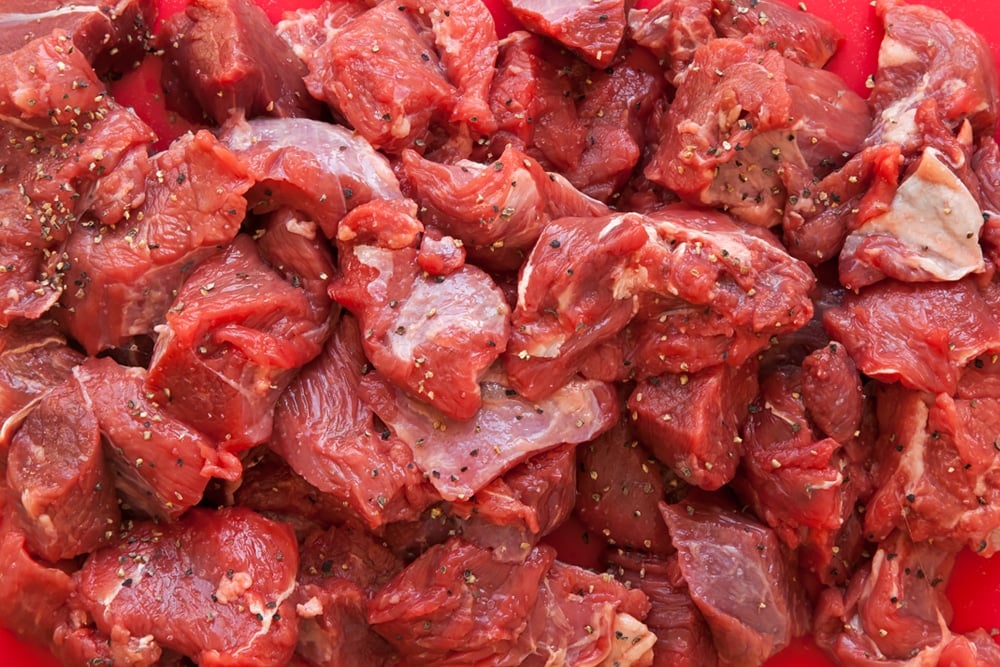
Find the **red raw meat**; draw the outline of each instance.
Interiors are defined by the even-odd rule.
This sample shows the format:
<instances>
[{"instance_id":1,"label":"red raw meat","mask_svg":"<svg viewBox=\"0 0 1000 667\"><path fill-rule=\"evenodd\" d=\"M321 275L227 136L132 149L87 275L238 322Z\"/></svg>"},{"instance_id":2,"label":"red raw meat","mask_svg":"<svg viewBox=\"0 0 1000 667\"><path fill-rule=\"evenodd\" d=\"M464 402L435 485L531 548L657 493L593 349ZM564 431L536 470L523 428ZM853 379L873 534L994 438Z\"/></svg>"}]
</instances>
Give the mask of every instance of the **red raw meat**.
<instances>
[{"instance_id":1,"label":"red raw meat","mask_svg":"<svg viewBox=\"0 0 1000 667\"><path fill-rule=\"evenodd\" d=\"M298 622L293 600L298 564L298 548L290 528L241 508L190 510L179 523L168 525L137 521L122 532L117 544L91 554L79 575L79 601L113 649L132 639L148 638L145 642L178 652L205 666L284 666L291 657L296 642Z\"/></svg>"}]
</instances>

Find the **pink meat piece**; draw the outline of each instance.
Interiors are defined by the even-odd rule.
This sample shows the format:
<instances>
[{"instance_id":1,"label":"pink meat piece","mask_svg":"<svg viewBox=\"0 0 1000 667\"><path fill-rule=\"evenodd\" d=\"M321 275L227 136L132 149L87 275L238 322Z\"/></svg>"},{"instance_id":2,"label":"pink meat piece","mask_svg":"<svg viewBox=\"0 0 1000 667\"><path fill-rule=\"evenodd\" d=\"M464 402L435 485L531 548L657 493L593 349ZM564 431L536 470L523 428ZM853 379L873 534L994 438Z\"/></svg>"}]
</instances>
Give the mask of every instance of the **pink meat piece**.
<instances>
[{"instance_id":1,"label":"pink meat piece","mask_svg":"<svg viewBox=\"0 0 1000 667\"><path fill-rule=\"evenodd\" d=\"M236 117L221 132L221 141L243 161L254 184L247 194L248 207L258 214L284 207L291 208L316 221L328 238L335 238L338 223L348 210L372 200L401 198L399 184L387 159L378 153L361 137L341 125L303 118L257 118L247 121Z\"/></svg>"},{"instance_id":2,"label":"pink meat piece","mask_svg":"<svg viewBox=\"0 0 1000 667\"><path fill-rule=\"evenodd\" d=\"M409 246L421 224L415 219L416 205L406 199L395 202L370 203L356 209L341 223L339 248L340 276L331 286L330 293L341 304L357 316L364 334L362 340L368 359L381 374L410 395L449 416L461 420L472 418L482 403L479 383L488 368L506 347L509 334L509 305L491 277L483 271L468 264L447 275L429 276L418 265L418 249ZM366 235L382 236L389 242L371 245ZM463 363L456 364L458 354Z\"/></svg>"},{"instance_id":3,"label":"pink meat piece","mask_svg":"<svg viewBox=\"0 0 1000 667\"><path fill-rule=\"evenodd\" d=\"M595 439L577 447L577 458L580 471L577 477L577 494L575 512L594 537L601 536L612 546L665 555L673 551L669 536L658 510L658 502L669 494L679 494L684 487L677 476L651 455L649 449L636 440L624 420Z\"/></svg>"},{"instance_id":4,"label":"pink meat piece","mask_svg":"<svg viewBox=\"0 0 1000 667\"><path fill-rule=\"evenodd\" d=\"M282 117L318 117L321 105L309 95L303 81L308 69L286 42L279 38L263 10L250 0L195 0L165 20L155 38L165 55L165 75L178 80L187 94L192 95L206 116L218 124L223 124L233 115L240 114L248 116L267 115Z\"/></svg>"},{"instance_id":5,"label":"pink meat piece","mask_svg":"<svg viewBox=\"0 0 1000 667\"><path fill-rule=\"evenodd\" d=\"M775 49L787 58L809 67L822 68L833 55L844 38L835 25L828 20L782 2L771 0L713 0L712 20L721 37L741 39L761 49Z\"/></svg>"},{"instance_id":6,"label":"pink meat piece","mask_svg":"<svg viewBox=\"0 0 1000 667\"><path fill-rule=\"evenodd\" d=\"M1000 549L995 530L1000 509L1000 485L997 480L1000 467L1000 455L994 446L1000 427L1000 398L957 399L945 394L932 395L903 389L897 385L882 387L877 396L877 412L881 435L875 449L876 455L873 472L877 489L865 514L865 532L877 540L885 539L894 528L903 526L914 540L934 539L943 543L965 544L977 552L989 555Z\"/></svg>"},{"instance_id":7,"label":"pink meat piece","mask_svg":"<svg viewBox=\"0 0 1000 667\"><path fill-rule=\"evenodd\" d=\"M10 506L25 536L29 551L52 563L90 552L107 543L120 522L121 514L110 467L105 460L97 418L75 379L69 379L47 392L27 415L10 440L6 460L6 489Z\"/></svg>"},{"instance_id":8,"label":"pink meat piece","mask_svg":"<svg viewBox=\"0 0 1000 667\"><path fill-rule=\"evenodd\" d=\"M421 208L420 218L426 224L460 240L473 263L491 270L514 270L518 268L548 222L561 217L607 214L609 208L579 192L562 177L545 171L539 163L509 143L492 165L463 160L452 165L431 161L410 150L402 152L402 163L407 188Z\"/></svg>"},{"instance_id":9,"label":"pink meat piece","mask_svg":"<svg viewBox=\"0 0 1000 667\"><path fill-rule=\"evenodd\" d=\"M219 247L227 244L237 235L247 207L243 195L251 185L244 165L206 130L182 138L151 159L151 169L144 181L145 194L142 206L110 229L101 225L77 226L63 248L65 290L58 315L70 334L92 355L111 348L124 347L135 336L152 336L156 327L164 323L175 290L179 289L194 265L217 253Z\"/></svg>"},{"instance_id":10,"label":"pink meat piece","mask_svg":"<svg viewBox=\"0 0 1000 667\"><path fill-rule=\"evenodd\" d=\"M345 504L371 528L377 528L386 522L414 518L435 498L413 461L410 447L375 424L375 415L358 395L362 375L370 371L361 346L361 336L356 319L345 315L319 358L302 370L280 397L275 410L273 433L269 444L296 472L320 491L330 494Z\"/></svg>"},{"instance_id":11,"label":"pink meat piece","mask_svg":"<svg viewBox=\"0 0 1000 667\"><path fill-rule=\"evenodd\" d=\"M816 279L804 264L791 258L768 232L741 226L722 214L679 207L667 207L648 215L622 213L604 217L566 218L547 226L522 270L518 287L518 303L512 314L512 337L504 361L517 389L530 398L543 396L575 374L594 347L613 338L640 314L650 333L634 357L632 375L642 378L667 372L694 371L723 362L737 365L764 346L769 336L796 330L812 317L812 304L808 294ZM709 351L717 354L706 358L688 349L672 350L669 333L703 337L705 321L688 324L693 316L710 320L709 333L719 336ZM730 345L742 354L729 354ZM744 338L753 339L750 345L741 344ZM675 331L657 331L660 326Z\"/></svg>"},{"instance_id":12,"label":"pink meat piece","mask_svg":"<svg viewBox=\"0 0 1000 667\"><path fill-rule=\"evenodd\" d=\"M750 516L717 504L713 501L690 497L674 505L661 504L661 510L678 553L680 570L696 605L710 628L721 665L760 665L808 629L808 610L794 565L773 531Z\"/></svg>"},{"instance_id":13,"label":"pink meat piece","mask_svg":"<svg viewBox=\"0 0 1000 667\"><path fill-rule=\"evenodd\" d=\"M122 532L117 543L91 554L79 574L79 600L111 647L141 637L205 665L285 665L295 649L298 623L293 598L298 568L298 548L291 529L243 508L195 509L188 512L180 522L168 525L136 521Z\"/></svg>"},{"instance_id":14,"label":"pink meat piece","mask_svg":"<svg viewBox=\"0 0 1000 667\"><path fill-rule=\"evenodd\" d=\"M495 369L482 380L482 406L471 420L459 420L450 418L422 402L409 397L375 372L363 376L360 388L361 396L395 435L412 448L414 461L445 500L469 500L493 480L533 454L567 443L579 443L593 439L612 425L619 416L618 402L612 385L596 381L572 380L542 400L534 401L519 395L499 369Z\"/></svg>"},{"instance_id":15,"label":"pink meat piece","mask_svg":"<svg viewBox=\"0 0 1000 667\"><path fill-rule=\"evenodd\" d=\"M217 448L212 440L172 415L165 404L151 398L146 388L147 371L138 367L124 367L108 358L91 358L74 369L74 376L83 391L83 399L96 418L105 447L105 453L114 474L115 487L131 509L161 520L177 520L186 511L201 501L210 477L232 481L239 477L242 465L235 456Z\"/></svg>"},{"instance_id":16,"label":"pink meat piece","mask_svg":"<svg viewBox=\"0 0 1000 667\"><path fill-rule=\"evenodd\" d=\"M661 124L663 139L644 173L652 181L671 189L688 202L727 210L736 217L753 224L769 227L781 222L786 201L808 196L816 175L827 174L860 148L871 127L867 104L861 97L849 91L839 76L827 71L803 66L782 57L777 51L762 51L733 39L715 39L696 52L691 66Z\"/></svg>"},{"instance_id":17,"label":"pink meat piece","mask_svg":"<svg viewBox=\"0 0 1000 667\"><path fill-rule=\"evenodd\" d=\"M657 376L638 383L628 400L628 405L638 438L658 460L667 465L680 480L707 490L716 490L733 479L745 450L740 435L741 429L757 391L756 363L749 363L739 367L719 365L691 374Z\"/></svg>"},{"instance_id":18,"label":"pink meat piece","mask_svg":"<svg viewBox=\"0 0 1000 667\"><path fill-rule=\"evenodd\" d=\"M530 30L550 38L571 50L594 68L605 68L611 63L618 51L625 33L625 3L621 0L599 0L580 5L557 2L550 0L504 0L504 4L519 22Z\"/></svg>"},{"instance_id":19,"label":"pink meat piece","mask_svg":"<svg viewBox=\"0 0 1000 667\"><path fill-rule=\"evenodd\" d=\"M924 391L951 393L955 390L961 370L968 362L985 352L1000 350L1000 330L989 297L990 287L980 288L971 277L952 283L902 283L886 281L866 288L859 293L848 292L841 304L826 311L822 321L832 338L841 341L861 372L883 382L899 382L907 387Z\"/></svg>"}]
</instances>

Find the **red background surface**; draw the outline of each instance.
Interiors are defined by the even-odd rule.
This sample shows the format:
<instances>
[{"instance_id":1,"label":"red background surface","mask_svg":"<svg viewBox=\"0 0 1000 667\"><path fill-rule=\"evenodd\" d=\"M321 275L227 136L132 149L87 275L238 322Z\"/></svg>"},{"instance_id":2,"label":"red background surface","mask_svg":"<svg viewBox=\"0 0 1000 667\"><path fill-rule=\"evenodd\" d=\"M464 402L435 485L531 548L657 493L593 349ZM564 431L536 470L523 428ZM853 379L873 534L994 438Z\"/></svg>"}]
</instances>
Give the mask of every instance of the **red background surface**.
<instances>
[{"instance_id":1,"label":"red background surface","mask_svg":"<svg viewBox=\"0 0 1000 667\"><path fill-rule=\"evenodd\" d=\"M877 46L882 35L869 0L813 0L806 5L809 11L834 21L846 35L846 41L830 66L854 88L863 93L865 78L874 71ZM964 552L960 557L948 589L955 611L953 630L961 632L981 627L989 628L1000 627L1000 559L986 560ZM993 5L994 0L924 0L922 4L936 7L976 28L989 40L995 57L1000 61L1000 18ZM7 631L0 627L0 667L58 667L56 663L43 651L21 644ZM801 640L770 661L766 667L829 667L833 665L809 640ZM137 109L141 106L155 113L156 99L147 86L148 82L135 79L133 88L117 91L123 96L132 94ZM274 20L288 7L315 6L320 0L257 0ZM515 25L502 10L496 9L497 25L501 34L508 31ZM167 11L173 11L187 4L186 0L160 0L161 7ZM484 0L491 8L500 4L498 0ZM785 0L791 4L798 4L797 0Z\"/></svg>"}]
</instances>

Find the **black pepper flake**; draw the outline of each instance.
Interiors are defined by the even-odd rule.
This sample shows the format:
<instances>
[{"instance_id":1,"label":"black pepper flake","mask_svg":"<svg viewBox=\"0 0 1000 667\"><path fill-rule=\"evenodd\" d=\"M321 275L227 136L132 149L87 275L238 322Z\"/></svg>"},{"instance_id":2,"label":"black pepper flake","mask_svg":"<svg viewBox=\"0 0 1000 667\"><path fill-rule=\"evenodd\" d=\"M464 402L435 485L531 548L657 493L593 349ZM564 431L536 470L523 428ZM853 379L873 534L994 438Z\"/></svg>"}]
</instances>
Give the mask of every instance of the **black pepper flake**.
<instances>
[{"instance_id":1,"label":"black pepper flake","mask_svg":"<svg viewBox=\"0 0 1000 667\"><path fill-rule=\"evenodd\" d=\"M561 245L560 241L556 239L553 239L549 244L550 247L556 249L554 248L559 248Z\"/></svg>"}]
</instances>

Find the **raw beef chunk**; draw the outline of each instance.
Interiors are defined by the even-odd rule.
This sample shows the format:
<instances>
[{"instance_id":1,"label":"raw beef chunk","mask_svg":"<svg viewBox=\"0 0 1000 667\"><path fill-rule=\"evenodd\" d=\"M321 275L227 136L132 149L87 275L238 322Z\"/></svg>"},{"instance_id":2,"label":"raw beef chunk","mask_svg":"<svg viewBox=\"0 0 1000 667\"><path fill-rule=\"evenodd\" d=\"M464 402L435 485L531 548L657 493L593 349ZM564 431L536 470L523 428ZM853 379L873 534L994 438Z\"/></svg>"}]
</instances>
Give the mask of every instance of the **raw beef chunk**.
<instances>
[{"instance_id":1,"label":"raw beef chunk","mask_svg":"<svg viewBox=\"0 0 1000 667\"><path fill-rule=\"evenodd\" d=\"M577 191L560 176L544 171L539 163L509 144L496 161L488 165L465 160L449 165L426 160L410 149L402 153L402 165L406 176L405 184L421 207L420 216L424 223L460 240L473 263L488 269L514 271L520 266L546 224L559 217L607 214L607 207Z\"/></svg>"},{"instance_id":2,"label":"raw beef chunk","mask_svg":"<svg viewBox=\"0 0 1000 667\"><path fill-rule=\"evenodd\" d=\"M661 0L652 7L631 9L628 13L628 23L629 37L638 44L646 48L659 58L670 82L675 86L679 84L680 78L692 61L697 48L717 36L715 27L711 21L713 6L712 0Z\"/></svg>"},{"instance_id":3,"label":"raw beef chunk","mask_svg":"<svg viewBox=\"0 0 1000 667\"><path fill-rule=\"evenodd\" d=\"M234 114L242 113L250 117L264 114L282 117L316 117L321 106L308 94L303 78L308 69L287 44L279 38L263 10L249 0L195 0L163 22L156 40L165 53L165 71L168 76L176 77L199 104L206 115L217 124L222 124Z\"/></svg>"},{"instance_id":4,"label":"raw beef chunk","mask_svg":"<svg viewBox=\"0 0 1000 667\"><path fill-rule=\"evenodd\" d=\"M367 142L342 126L304 118L259 118L248 121L239 118L226 125L221 134L221 140L246 164L250 177L256 182L247 195L250 209L259 214L285 207L297 210L316 221L328 238L335 238L339 221L351 208L375 199L396 199L401 197L398 182L387 159L375 151Z\"/></svg>"},{"instance_id":5,"label":"raw beef chunk","mask_svg":"<svg viewBox=\"0 0 1000 667\"><path fill-rule=\"evenodd\" d=\"M817 68L823 67L836 51L843 38L838 29L829 21L784 3L771 0L713 0L712 20L721 37L739 38L761 49L774 49L780 52L784 57L804 65Z\"/></svg>"},{"instance_id":6,"label":"raw beef chunk","mask_svg":"<svg viewBox=\"0 0 1000 667\"><path fill-rule=\"evenodd\" d=\"M922 283L908 284L888 281L871 286L858 293L848 292L841 305L827 310L822 321L833 338L841 341L861 372L885 382L899 382L907 387L923 391L951 393L955 391L961 370L969 362L984 352L1000 350L1000 326L997 321L995 307L988 301L990 288L980 289L970 277L954 283Z\"/></svg>"},{"instance_id":7,"label":"raw beef chunk","mask_svg":"<svg viewBox=\"0 0 1000 667\"><path fill-rule=\"evenodd\" d=\"M808 196L816 172L823 176L859 149L871 126L867 106L861 97L849 91L843 81L831 72L802 66L773 51L761 51L734 39L717 39L696 51L692 65L662 121L662 141L645 171L647 178L670 189L689 202L728 210L736 217L756 225L773 226L781 221L787 200Z\"/></svg>"},{"instance_id":8,"label":"raw beef chunk","mask_svg":"<svg viewBox=\"0 0 1000 667\"><path fill-rule=\"evenodd\" d=\"M676 475L651 456L649 450L633 438L627 424L622 421L601 436L576 448L580 471L578 475L576 512L589 530L604 537L608 544L658 554L666 554L672 552L672 546L658 510L658 503L670 493L672 497L681 493L683 488Z\"/></svg>"},{"instance_id":9,"label":"raw beef chunk","mask_svg":"<svg viewBox=\"0 0 1000 667\"><path fill-rule=\"evenodd\" d=\"M28 321L20 321L0 330L0 440L6 440L7 419L50 389L68 378L73 368L84 360L84 356L68 346L65 337L52 320L43 319Z\"/></svg>"},{"instance_id":10,"label":"raw beef chunk","mask_svg":"<svg viewBox=\"0 0 1000 667\"><path fill-rule=\"evenodd\" d=\"M573 380L545 398L535 402L519 395L502 372L495 367L482 381L482 406L470 420L458 420L447 416L395 388L375 371L362 378L360 393L395 436L410 445L415 462L442 496L447 500L468 500L498 476L533 454L567 443L573 444L593 439L612 425L620 414L612 385L596 381Z\"/></svg>"},{"instance_id":11,"label":"raw beef chunk","mask_svg":"<svg viewBox=\"0 0 1000 667\"><path fill-rule=\"evenodd\" d=\"M266 441L271 435L273 408L280 394L298 369L319 354L329 329L330 305L318 307L305 289L265 264L251 238L240 234L223 253L215 255L192 271L176 296L158 337L146 384L148 389L154 392L163 409L225 445L226 450L239 450ZM308 280L323 280L322 276L313 275Z\"/></svg>"},{"instance_id":12,"label":"raw beef chunk","mask_svg":"<svg viewBox=\"0 0 1000 667\"><path fill-rule=\"evenodd\" d=\"M471 151L473 133L490 133L495 124L486 99L496 58L495 31L491 17L481 3L444 4L436 2L411 2L392 4L381 3L347 23L333 38L317 47L308 63L307 87L315 97L326 102L373 146L394 154L408 147L421 149L447 147L445 152L465 158Z\"/></svg>"},{"instance_id":13,"label":"raw beef chunk","mask_svg":"<svg viewBox=\"0 0 1000 667\"><path fill-rule=\"evenodd\" d=\"M343 220L338 233L341 276L331 286L331 295L359 318L365 351L375 368L385 377L414 397L456 419L470 419L481 406L480 379L506 346L509 333L509 307L504 295L486 272L467 264L447 275L430 276L418 265L418 250L412 245L421 226L415 216L417 205L407 200L392 202L373 202L357 208ZM459 354L463 362L456 363Z\"/></svg>"},{"instance_id":14,"label":"raw beef chunk","mask_svg":"<svg viewBox=\"0 0 1000 667\"><path fill-rule=\"evenodd\" d=\"M9 501L24 533L29 550L47 560L53 562L87 553L106 543L118 526L120 514L111 471L104 457L97 418L74 378L50 390L26 416L10 442L6 463L6 478Z\"/></svg>"},{"instance_id":15,"label":"raw beef chunk","mask_svg":"<svg viewBox=\"0 0 1000 667\"><path fill-rule=\"evenodd\" d=\"M129 509L136 510L154 518L175 520L200 501L211 476L232 481L239 477L241 465L233 455L217 449L210 439L172 416L162 405L151 398L145 386L146 372L141 368L125 368L108 358L89 359L74 370L74 376L83 389L86 403L93 411L106 446L105 451L115 475L115 485Z\"/></svg>"},{"instance_id":16,"label":"raw beef chunk","mask_svg":"<svg viewBox=\"0 0 1000 667\"><path fill-rule=\"evenodd\" d=\"M596 68L606 68L615 57L625 32L625 3L621 0L599 0L582 4L564 4L533 0L504 0L504 3L520 23L536 33L546 36L571 49L589 64Z\"/></svg>"},{"instance_id":17,"label":"raw beef chunk","mask_svg":"<svg viewBox=\"0 0 1000 667\"><path fill-rule=\"evenodd\" d=\"M995 528L1000 517L1000 455L994 446L1000 429L1000 398L957 399L945 394L933 395L906 390L895 385L882 388L878 395L877 411L881 435L876 448L874 473L877 488L865 514L865 529L870 539L883 540L896 527L905 528L911 539L963 543L979 553L990 555L1000 550Z\"/></svg>"},{"instance_id":18,"label":"raw beef chunk","mask_svg":"<svg viewBox=\"0 0 1000 667\"><path fill-rule=\"evenodd\" d=\"M691 374L657 376L638 383L628 400L628 405L639 439L657 459L669 467L684 482L709 490L715 490L732 480L744 452L740 431L757 390L756 365L749 363L739 367L719 365Z\"/></svg>"},{"instance_id":19,"label":"raw beef chunk","mask_svg":"<svg viewBox=\"0 0 1000 667\"><path fill-rule=\"evenodd\" d=\"M90 64L64 31L56 30L0 57L0 67L6 74L0 82L0 138L9 154L0 188L0 215L5 220L4 237L0 242L0 325L5 326L15 317L38 318L58 300L66 283L72 287L72 279L63 275L71 265L56 251L83 215L113 226L129 208L141 204L144 196L142 184L149 169L145 144L153 138L150 129L134 114L112 101Z\"/></svg>"},{"instance_id":20,"label":"raw beef chunk","mask_svg":"<svg viewBox=\"0 0 1000 667\"><path fill-rule=\"evenodd\" d=\"M709 626L721 665L760 665L809 628L807 608L794 566L774 532L751 517L707 500L700 500L690 497L674 505L661 504L661 511L670 531L673 544L678 550L680 570L694 600Z\"/></svg>"},{"instance_id":21,"label":"raw beef chunk","mask_svg":"<svg viewBox=\"0 0 1000 667\"><path fill-rule=\"evenodd\" d=\"M323 353L294 379L277 403L270 447L287 461L295 471L319 490L332 495L347 505L373 529L389 521L415 518L433 498L420 471L414 466L410 447L375 424L375 414L357 395L362 374L368 372L357 322L352 316L345 316L328 342Z\"/></svg>"},{"instance_id":22,"label":"raw beef chunk","mask_svg":"<svg viewBox=\"0 0 1000 667\"><path fill-rule=\"evenodd\" d=\"M565 218L547 226L521 272L518 288L518 303L512 315L512 337L504 360L517 389L530 398L542 397L576 373L594 346L613 338L631 322L645 325L632 360L635 377L648 377L667 372L694 371L723 362L736 365L765 346L769 335L795 330L810 320L813 306L807 295L815 280L805 265L787 255L766 231L751 231L721 214L669 206L645 216L632 212L592 218ZM707 332L717 337L706 350L714 355L701 358L697 353L706 348L670 348L676 334L702 338ZM752 339L752 346L740 344L743 337Z\"/></svg>"},{"instance_id":23,"label":"raw beef chunk","mask_svg":"<svg viewBox=\"0 0 1000 667\"><path fill-rule=\"evenodd\" d=\"M418 664L519 664L535 655L541 664L563 654L569 664L597 664L618 650L635 649L640 656L649 650L655 639L636 617L648 613L648 603L640 592L630 592L612 579L554 562L553 549L539 546L520 564L501 563L492 558L490 551L455 538L427 551L378 592L369 603L368 614L372 626L398 650L403 658ZM612 637L627 630L631 638L618 648Z\"/></svg>"},{"instance_id":24,"label":"raw beef chunk","mask_svg":"<svg viewBox=\"0 0 1000 667\"><path fill-rule=\"evenodd\" d=\"M195 266L235 238L245 215L246 202L242 195L252 185L243 164L206 130L182 138L151 159L150 171L143 181L143 204L112 226L99 220L75 228L62 250L66 288L58 315L69 331L90 355L126 345L133 336L152 336L156 327L164 324L174 291L180 288Z\"/></svg>"},{"instance_id":25,"label":"raw beef chunk","mask_svg":"<svg viewBox=\"0 0 1000 667\"><path fill-rule=\"evenodd\" d=\"M298 624L292 597L298 569L298 549L290 528L241 508L190 510L180 523L167 525L136 521L120 534L118 543L91 554L79 575L79 601L112 648L136 638L175 651L203 665L285 665L294 651Z\"/></svg>"},{"instance_id":26,"label":"raw beef chunk","mask_svg":"<svg viewBox=\"0 0 1000 667\"><path fill-rule=\"evenodd\" d=\"M812 420L822 432L840 442L846 442L854 437L861 423L864 400L859 373L856 366L843 345L833 342L810 353L802 362L802 398Z\"/></svg>"}]
</instances>

